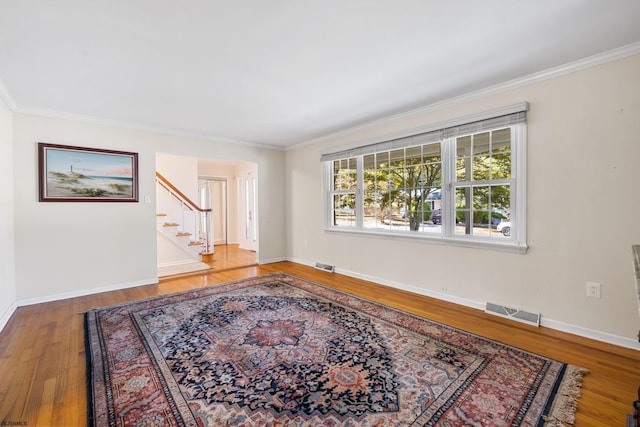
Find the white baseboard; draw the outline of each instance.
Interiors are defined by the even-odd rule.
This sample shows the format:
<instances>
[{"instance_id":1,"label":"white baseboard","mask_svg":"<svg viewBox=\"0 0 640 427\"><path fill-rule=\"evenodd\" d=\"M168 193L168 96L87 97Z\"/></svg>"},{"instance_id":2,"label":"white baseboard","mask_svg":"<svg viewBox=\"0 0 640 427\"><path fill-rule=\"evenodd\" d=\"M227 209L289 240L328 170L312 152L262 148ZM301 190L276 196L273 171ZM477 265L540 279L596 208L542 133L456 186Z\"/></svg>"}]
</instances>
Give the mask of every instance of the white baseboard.
<instances>
[{"instance_id":1,"label":"white baseboard","mask_svg":"<svg viewBox=\"0 0 640 427\"><path fill-rule=\"evenodd\" d=\"M7 310L0 319L0 332L1 332L9 321L11 317L16 310L18 306L16 302L15 302L11 304Z\"/></svg>"},{"instance_id":2,"label":"white baseboard","mask_svg":"<svg viewBox=\"0 0 640 427\"><path fill-rule=\"evenodd\" d=\"M548 318L541 317L541 326L606 343L631 349L640 350L640 342L630 338L566 323ZM484 310L486 303L453 296L437 292L422 289L401 283L387 280L350 271L337 268L336 273L376 283L445 301L480 310ZM313 267L314 263L309 261L292 258L288 258L288 261Z\"/></svg>"},{"instance_id":3,"label":"white baseboard","mask_svg":"<svg viewBox=\"0 0 640 427\"><path fill-rule=\"evenodd\" d=\"M201 262L197 260L192 258L193 259L185 259L183 260L166 262L157 264L157 268L168 267L172 267L180 265L190 264L199 262Z\"/></svg>"},{"instance_id":4,"label":"white baseboard","mask_svg":"<svg viewBox=\"0 0 640 427\"><path fill-rule=\"evenodd\" d=\"M636 350L640 350L640 342L630 338L592 329L570 324L555 320L541 317L541 326L546 327L575 335L618 346Z\"/></svg>"},{"instance_id":5,"label":"white baseboard","mask_svg":"<svg viewBox=\"0 0 640 427\"><path fill-rule=\"evenodd\" d=\"M158 277L155 277L136 281L104 286L102 287L86 289L56 294L49 295L41 297L31 298L20 300L16 303L18 307L66 299L84 296L106 292L130 288L140 286L158 283Z\"/></svg>"},{"instance_id":6,"label":"white baseboard","mask_svg":"<svg viewBox=\"0 0 640 427\"><path fill-rule=\"evenodd\" d=\"M288 261L288 258L286 257L276 257L278 258L273 258L262 260L257 260L257 263L260 265L268 264L272 263Z\"/></svg>"}]
</instances>

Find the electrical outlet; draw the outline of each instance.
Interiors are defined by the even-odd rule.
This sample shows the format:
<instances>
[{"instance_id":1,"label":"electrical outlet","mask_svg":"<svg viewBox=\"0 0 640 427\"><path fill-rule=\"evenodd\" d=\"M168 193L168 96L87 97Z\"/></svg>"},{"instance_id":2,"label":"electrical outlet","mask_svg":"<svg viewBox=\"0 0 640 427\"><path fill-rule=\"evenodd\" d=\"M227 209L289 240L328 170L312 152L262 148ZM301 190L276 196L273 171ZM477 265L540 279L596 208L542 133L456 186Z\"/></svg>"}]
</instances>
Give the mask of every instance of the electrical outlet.
<instances>
[{"instance_id":1,"label":"electrical outlet","mask_svg":"<svg viewBox=\"0 0 640 427\"><path fill-rule=\"evenodd\" d=\"M586 285L586 294L588 297L599 298L601 297L601 284L599 283L591 282L587 282Z\"/></svg>"}]
</instances>

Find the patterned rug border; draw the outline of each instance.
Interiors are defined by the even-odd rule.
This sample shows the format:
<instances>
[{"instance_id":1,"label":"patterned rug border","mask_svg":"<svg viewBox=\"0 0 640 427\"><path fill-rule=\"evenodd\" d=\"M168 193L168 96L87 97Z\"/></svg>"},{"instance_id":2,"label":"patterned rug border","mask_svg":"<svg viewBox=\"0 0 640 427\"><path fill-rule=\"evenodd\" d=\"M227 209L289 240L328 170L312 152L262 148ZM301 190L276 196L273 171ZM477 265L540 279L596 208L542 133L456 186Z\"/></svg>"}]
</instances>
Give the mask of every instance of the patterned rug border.
<instances>
[{"instance_id":1,"label":"patterned rug border","mask_svg":"<svg viewBox=\"0 0 640 427\"><path fill-rule=\"evenodd\" d=\"M98 364L98 372L105 372L102 365L102 358L95 357L90 340L90 317L102 311L128 307L135 311L135 306L148 304L167 299L180 298L179 302L238 289L249 288L270 280L280 280L291 286L298 288L339 305L364 313L368 316L372 316L364 307L346 304L309 288L315 287L320 288L326 293L337 294L360 301L364 306L380 307L397 314L436 325L441 328L489 343L496 343L506 348L552 361L563 365L561 379L555 385L542 412L542 418L538 425L548 427L573 425L578 404L583 377L590 372L586 369L572 365L495 340L390 306L338 289L320 283L283 272L276 272L188 290L175 292L117 304L92 308L84 313L87 384L87 412L89 425L95 425L94 412L94 391L93 382L95 365ZM382 320L398 327L406 329L405 325L386 318ZM302 286L292 281L302 281ZM432 336L422 330L423 335Z\"/></svg>"}]
</instances>

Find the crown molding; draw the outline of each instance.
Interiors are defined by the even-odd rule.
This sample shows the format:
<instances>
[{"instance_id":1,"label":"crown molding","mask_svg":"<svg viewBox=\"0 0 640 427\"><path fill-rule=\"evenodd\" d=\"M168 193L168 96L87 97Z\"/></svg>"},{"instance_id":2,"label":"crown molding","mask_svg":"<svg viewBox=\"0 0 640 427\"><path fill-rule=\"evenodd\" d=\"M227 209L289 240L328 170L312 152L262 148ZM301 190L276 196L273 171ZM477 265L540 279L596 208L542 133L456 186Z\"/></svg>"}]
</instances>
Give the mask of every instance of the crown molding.
<instances>
[{"instance_id":1,"label":"crown molding","mask_svg":"<svg viewBox=\"0 0 640 427\"><path fill-rule=\"evenodd\" d=\"M207 134L180 130L158 126L146 125L130 122L77 114L57 111L42 110L17 106L15 113L25 114L43 117L75 121L77 122L121 128L181 137L228 144L238 145L247 147L273 150L278 151L283 151L284 147L273 145L239 140Z\"/></svg>"},{"instance_id":2,"label":"crown molding","mask_svg":"<svg viewBox=\"0 0 640 427\"><path fill-rule=\"evenodd\" d=\"M640 54L640 41L625 46L591 56L575 61L534 73L515 79L465 94L391 115L332 133L327 135L287 146L285 150L291 150L319 143L367 129L413 116L418 114L430 112L493 95L547 80L618 60L635 55Z\"/></svg>"},{"instance_id":3,"label":"crown molding","mask_svg":"<svg viewBox=\"0 0 640 427\"><path fill-rule=\"evenodd\" d=\"M34 109L22 106L17 104L0 78L0 97L6 104L10 110L17 113L76 121L78 122L124 128L201 140L279 151L287 151L327 141L338 137L347 135L415 115L429 112L511 90L607 63L635 55L640 54L640 41L619 48L608 51L502 83L445 100L414 108L395 114L348 128L320 137L286 146L275 145L238 140L207 134L154 126L64 112Z\"/></svg>"},{"instance_id":4,"label":"crown molding","mask_svg":"<svg viewBox=\"0 0 640 427\"><path fill-rule=\"evenodd\" d=\"M11 109L14 113L66 120L74 121L82 123L129 129L160 134L221 143L237 145L253 148L266 149L278 151L283 151L284 147L273 145L239 140L218 136L202 133L192 132L157 126L146 125L130 122L65 112L30 108L14 104ZM2 87L0 87L0 96L2 96ZM5 89L5 93L12 99Z\"/></svg>"},{"instance_id":5,"label":"crown molding","mask_svg":"<svg viewBox=\"0 0 640 427\"><path fill-rule=\"evenodd\" d=\"M122 128L175 136L221 143L239 145L254 148L258 148L279 151L283 151L285 147L275 145L251 142L223 137L207 134L184 131L156 126L152 126L129 122L97 117L50 110L44 110L26 107L17 104L0 77L0 97L13 113L29 115L66 120L75 121L88 124L92 124Z\"/></svg>"}]
</instances>

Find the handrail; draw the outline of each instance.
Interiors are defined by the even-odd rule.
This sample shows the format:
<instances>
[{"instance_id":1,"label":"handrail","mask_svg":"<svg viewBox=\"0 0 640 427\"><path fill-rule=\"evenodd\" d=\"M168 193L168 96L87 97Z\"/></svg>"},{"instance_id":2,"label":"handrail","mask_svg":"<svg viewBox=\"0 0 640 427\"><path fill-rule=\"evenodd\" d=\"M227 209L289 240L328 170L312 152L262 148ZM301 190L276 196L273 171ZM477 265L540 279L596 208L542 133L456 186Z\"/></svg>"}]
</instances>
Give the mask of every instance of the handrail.
<instances>
[{"instance_id":1,"label":"handrail","mask_svg":"<svg viewBox=\"0 0 640 427\"><path fill-rule=\"evenodd\" d=\"M161 174L156 171L156 183L167 191L169 195L176 199L181 206L183 218L182 233L192 236L196 236L196 239L191 243L200 243L202 247L201 255L208 255L213 253L211 243L213 239L211 223L211 217L213 213L213 208L201 208ZM188 223L184 214L188 210L196 215L201 217L201 221L195 220L194 224Z\"/></svg>"},{"instance_id":2,"label":"handrail","mask_svg":"<svg viewBox=\"0 0 640 427\"><path fill-rule=\"evenodd\" d=\"M202 208L197 205L188 197L177 188L163 176L158 172L156 170L156 177L170 188L174 192L179 196L191 207L200 212L210 212L213 210L210 208Z\"/></svg>"}]
</instances>

